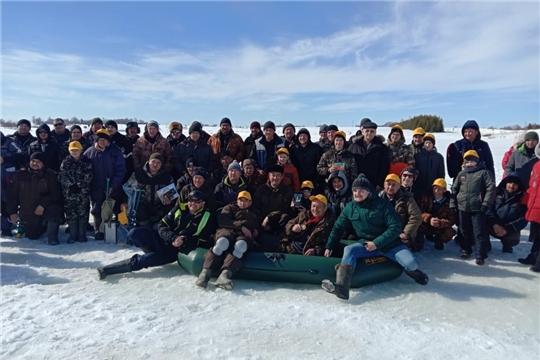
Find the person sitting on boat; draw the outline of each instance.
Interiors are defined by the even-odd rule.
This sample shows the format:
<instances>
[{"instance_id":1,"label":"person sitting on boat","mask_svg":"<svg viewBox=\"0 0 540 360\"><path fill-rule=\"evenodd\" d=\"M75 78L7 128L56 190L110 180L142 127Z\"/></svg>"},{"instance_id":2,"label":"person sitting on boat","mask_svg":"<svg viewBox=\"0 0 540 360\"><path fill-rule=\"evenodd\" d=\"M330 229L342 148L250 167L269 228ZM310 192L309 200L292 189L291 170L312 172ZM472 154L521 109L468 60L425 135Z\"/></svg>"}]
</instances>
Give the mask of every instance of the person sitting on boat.
<instances>
[{"instance_id":1,"label":"person sitting on boat","mask_svg":"<svg viewBox=\"0 0 540 360\"><path fill-rule=\"evenodd\" d=\"M127 240L140 248L145 254L135 254L130 258L97 269L99 279L103 280L109 275L120 274L139 270L150 267L155 267L176 262L179 251L186 255L197 247L210 248L210 239L215 230L214 223L211 219L211 215L205 204L204 194L200 190L195 190L190 195L187 203L178 204L158 223L153 227L135 227L128 233Z\"/></svg>"},{"instance_id":2,"label":"person sitting on boat","mask_svg":"<svg viewBox=\"0 0 540 360\"><path fill-rule=\"evenodd\" d=\"M309 210L305 209L299 213L296 217L288 222L285 228L285 235L280 244L280 248L281 252L293 254L302 254L308 256L320 256L324 255L326 241L331 231L335 221L334 215L328 208L328 201L324 195L320 195L310 196L311 205Z\"/></svg>"},{"instance_id":3,"label":"person sitting on boat","mask_svg":"<svg viewBox=\"0 0 540 360\"><path fill-rule=\"evenodd\" d=\"M266 231L270 233L281 233L290 218L290 206L293 196L292 189L282 181L284 169L279 165L273 165L268 168L268 180L266 184L259 187L255 192L253 199L253 207L259 211L263 220L261 226Z\"/></svg>"},{"instance_id":4,"label":"person sitting on boat","mask_svg":"<svg viewBox=\"0 0 540 360\"><path fill-rule=\"evenodd\" d=\"M310 198L314 190L314 186L312 182L308 180L301 183L301 193L296 193L291 203L291 210L290 212L291 218L298 216L302 212L311 207L311 202Z\"/></svg>"},{"instance_id":5,"label":"person sitting on boat","mask_svg":"<svg viewBox=\"0 0 540 360\"><path fill-rule=\"evenodd\" d=\"M205 261L201 272L196 282L197 287L206 288L213 270L222 270L214 286L227 290L231 290L235 287L231 278L242 266L245 253L251 248L255 239L258 235L259 222L258 213L252 206L252 199L251 194L247 191L240 191L237 197L237 201L229 204L224 207L218 217L218 221L219 225L215 235L216 240L214 246L207 251L204 257Z\"/></svg>"},{"instance_id":6,"label":"person sitting on boat","mask_svg":"<svg viewBox=\"0 0 540 360\"><path fill-rule=\"evenodd\" d=\"M429 280L428 276L418 269L418 262L409 249L402 243L400 236L402 228L399 216L390 202L378 196L370 181L361 173L352 185L353 193L353 201L349 202L336 221L327 242L324 256L330 257L334 248L338 245L346 229L353 229L360 240L356 243L345 247L343 256L340 264L336 265L336 281L323 280L322 286L324 290L342 299L348 299L351 279L356 266L357 259L382 256L398 263L405 269L405 273L421 285L426 285Z\"/></svg>"}]
</instances>

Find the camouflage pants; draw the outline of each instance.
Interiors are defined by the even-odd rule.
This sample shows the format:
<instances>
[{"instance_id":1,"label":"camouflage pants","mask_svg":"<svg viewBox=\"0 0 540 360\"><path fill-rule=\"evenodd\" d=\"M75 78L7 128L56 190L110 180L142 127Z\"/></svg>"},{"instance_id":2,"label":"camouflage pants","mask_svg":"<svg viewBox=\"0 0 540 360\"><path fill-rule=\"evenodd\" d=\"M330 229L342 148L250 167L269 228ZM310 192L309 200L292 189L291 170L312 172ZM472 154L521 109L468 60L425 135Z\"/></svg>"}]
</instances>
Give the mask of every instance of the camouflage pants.
<instances>
[{"instance_id":1,"label":"camouflage pants","mask_svg":"<svg viewBox=\"0 0 540 360\"><path fill-rule=\"evenodd\" d=\"M65 204L65 208L66 220L69 222L88 220L89 217L90 199L87 195L77 194L72 194L64 199Z\"/></svg>"}]
</instances>

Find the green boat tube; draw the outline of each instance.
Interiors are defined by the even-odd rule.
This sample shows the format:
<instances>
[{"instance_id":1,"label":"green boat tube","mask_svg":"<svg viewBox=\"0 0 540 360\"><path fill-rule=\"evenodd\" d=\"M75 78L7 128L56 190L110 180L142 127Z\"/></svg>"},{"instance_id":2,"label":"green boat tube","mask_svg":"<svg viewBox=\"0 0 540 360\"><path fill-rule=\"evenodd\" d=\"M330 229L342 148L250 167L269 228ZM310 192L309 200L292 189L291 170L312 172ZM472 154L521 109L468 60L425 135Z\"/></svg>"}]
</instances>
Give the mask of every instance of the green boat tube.
<instances>
[{"instance_id":1,"label":"green boat tube","mask_svg":"<svg viewBox=\"0 0 540 360\"><path fill-rule=\"evenodd\" d=\"M336 257L308 256L270 252L249 252L245 257L243 267L234 275L234 279L243 279L260 281L319 284L325 279L335 280L335 265L339 263L341 259ZM351 281L351 288L357 288L395 279L401 275L403 269L400 265L382 256L358 260L355 272ZM196 276L202 271L204 260L204 255L208 249L198 248L187 254L178 253L178 264L189 273ZM220 274L215 272L214 277Z\"/></svg>"}]
</instances>

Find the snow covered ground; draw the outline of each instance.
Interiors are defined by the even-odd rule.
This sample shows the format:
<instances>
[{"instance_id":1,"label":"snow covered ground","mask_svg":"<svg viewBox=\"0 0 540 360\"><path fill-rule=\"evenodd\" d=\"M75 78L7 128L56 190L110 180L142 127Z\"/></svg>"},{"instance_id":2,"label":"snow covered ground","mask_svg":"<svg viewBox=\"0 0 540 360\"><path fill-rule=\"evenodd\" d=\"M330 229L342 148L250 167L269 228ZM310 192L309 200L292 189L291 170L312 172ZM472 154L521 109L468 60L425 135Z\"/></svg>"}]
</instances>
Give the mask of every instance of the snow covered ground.
<instances>
[{"instance_id":1,"label":"snow covered ground","mask_svg":"<svg viewBox=\"0 0 540 360\"><path fill-rule=\"evenodd\" d=\"M131 257L137 250L93 241L83 244L66 244L67 234L62 234L61 245L52 247L39 240L1 238L1 293L2 345L0 354L4 359L296 359L538 359L540 355L540 278L515 260L527 256L530 247L527 228L513 254L502 254L500 242L492 239L493 249L484 267L476 266L474 260L460 261L458 247L452 242L441 252L434 251L430 242L418 256L421 267L430 277L430 285L422 287L404 275L392 281L351 291L351 300L345 302L325 293L318 286L236 280L236 290L229 292L211 287L205 292L194 287L195 277L187 274L175 264L120 276L112 276L101 282L97 280L95 267ZM494 154L499 182L502 172L500 162L505 151L511 146L515 133L484 129ZM437 135L437 146L443 154L447 145L460 137L460 128ZM315 139L319 136L317 128L309 128ZM248 129L239 129L239 133L246 137ZM405 131L406 139L410 141L412 131ZM386 136L389 129L380 128L379 132ZM349 136L356 128L344 128ZM14 130L2 129L6 135Z\"/></svg>"}]
</instances>

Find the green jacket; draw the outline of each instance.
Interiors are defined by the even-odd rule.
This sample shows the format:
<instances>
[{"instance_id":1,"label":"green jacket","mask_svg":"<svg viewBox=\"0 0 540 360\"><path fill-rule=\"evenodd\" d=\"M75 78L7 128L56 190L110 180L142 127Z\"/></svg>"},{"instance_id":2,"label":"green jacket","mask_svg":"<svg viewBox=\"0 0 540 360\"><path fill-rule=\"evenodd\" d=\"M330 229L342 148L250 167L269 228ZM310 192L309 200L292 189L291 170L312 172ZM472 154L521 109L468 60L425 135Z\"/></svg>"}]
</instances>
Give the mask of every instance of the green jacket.
<instances>
[{"instance_id":1,"label":"green jacket","mask_svg":"<svg viewBox=\"0 0 540 360\"><path fill-rule=\"evenodd\" d=\"M460 211L471 212L477 212L481 211L481 207L485 206L489 207L494 204L496 196L496 186L491 174L482 162L476 166L471 168L466 168L459 173L452 186L452 192L454 196L450 202L450 208L456 208Z\"/></svg>"},{"instance_id":2,"label":"green jacket","mask_svg":"<svg viewBox=\"0 0 540 360\"><path fill-rule=\"evenodd\" d=\"M378 197L376 192L372 192L369 198L360 203L353 200L347 204L336 221L326 245L326 249L333 249L339 242L345 230L354 231L356 235L360 238L359 242L373 241L374 243L381 252L386 252L402 244L399 236L402 231L402 226L399 216L392 205L388 200Z\"/></svg>"}]
</instances>

